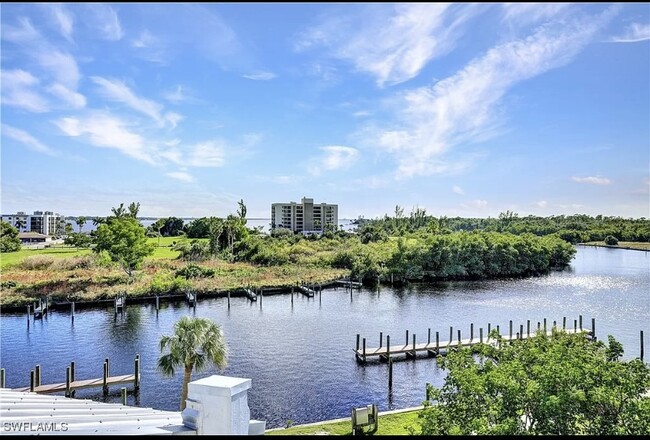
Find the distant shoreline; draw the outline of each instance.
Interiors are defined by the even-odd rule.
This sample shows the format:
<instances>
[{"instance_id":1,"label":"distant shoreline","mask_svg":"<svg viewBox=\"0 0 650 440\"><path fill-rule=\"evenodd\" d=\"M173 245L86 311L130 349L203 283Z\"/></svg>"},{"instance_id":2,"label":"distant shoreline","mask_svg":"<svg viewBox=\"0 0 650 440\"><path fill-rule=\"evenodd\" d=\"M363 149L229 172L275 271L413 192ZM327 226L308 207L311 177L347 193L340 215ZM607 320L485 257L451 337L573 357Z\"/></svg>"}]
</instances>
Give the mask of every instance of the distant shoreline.
<instances>
[{"instance_id":1,"label":"distant shoreline","mask_svg":"<svg viewBox=\"0 0 650 440\"><path fill-rule=\"evenodd\" d=\"M634 250L650 252L650 243L646 242L621 242L617 245L607 245L602 242L589 242L587 243L578 243L578 245L609 248L615 249Z\"/></svg>"}]
</instances>

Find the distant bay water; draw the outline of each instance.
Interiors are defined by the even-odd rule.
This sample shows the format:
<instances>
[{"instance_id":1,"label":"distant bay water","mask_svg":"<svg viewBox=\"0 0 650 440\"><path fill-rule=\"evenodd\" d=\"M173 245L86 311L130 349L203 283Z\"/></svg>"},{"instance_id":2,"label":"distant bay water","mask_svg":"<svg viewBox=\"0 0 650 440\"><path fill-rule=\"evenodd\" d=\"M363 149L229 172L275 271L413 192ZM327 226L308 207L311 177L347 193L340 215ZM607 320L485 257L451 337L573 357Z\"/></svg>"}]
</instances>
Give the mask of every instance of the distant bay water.
<instances>
[{"instance_id":1,"label":"distant bay water","mask_svg":"<svg viewBox=\"0 0 650 440\"><path fill-rule=\"evenodd\" d=\"M269 218L249 218L247 221L247 227L251 228L262 227L262 231L268 233L270 229L271 219ZM354 229L356 225L352 223L353 219L339 219L339 226L348 231ZM82 227L81 232L90 232L98 228L93 223L92 219L89 219ZM145 218L140 219L140 223L146 228L157 221L159 218ZM75 232L80 232L74 218L70 218L65 221L71 223ZM197 218L183 218L185 226L186 225Z\"/></svg>"}]
</instances>

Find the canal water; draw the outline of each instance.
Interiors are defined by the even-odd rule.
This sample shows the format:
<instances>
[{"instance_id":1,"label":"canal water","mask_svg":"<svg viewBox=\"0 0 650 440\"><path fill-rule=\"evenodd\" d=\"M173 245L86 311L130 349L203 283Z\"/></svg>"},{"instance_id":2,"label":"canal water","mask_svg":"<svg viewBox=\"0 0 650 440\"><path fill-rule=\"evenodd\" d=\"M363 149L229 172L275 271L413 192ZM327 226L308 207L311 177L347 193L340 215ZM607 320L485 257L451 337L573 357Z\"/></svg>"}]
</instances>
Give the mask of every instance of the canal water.
<instances>
[{"instance_id":1,"label":"canal water","mask_svg":"<svg viewBox=\"0 0 650 440\"><path fill-rule=\"evenodd\" d=\"M194 374L193 379L219 374L253 379L248 399L252 418L266 420L268 428L283 426L290 420L297 424L349 416L353 407L376 403L380 410L396 409L420 405L425 396L425 384L442 385L445 375L432 358L394 361L392 394L388 390L387 364L376 362L358 366L353 353L357 333L366 338L369 347L378 346L380 332L391 337L391 345L403 344L406 330L417 335L418 342L426 341L427 329L440 332L441 339L448 339L450 325L462 331L464 338L469 336L470 323L474 323L476 336L480 327L499 325L503 334L508 331L509 320L513 320L516 328L530 319L534 326L546 317L549 325L566 317L570 326L581 314L586 327L595 317L597 337L604 339L610 334L623 344L627 360L640 355L639 331L645 332L645 357L650 355L650 252L578 246L576 257L567 269L536 278L472 282L449 282L405 287L355 290L351 294L343 288L325 290L312 299L299 295L284 294L265 296L262 301L251 303L245 298L232 298L229 310L226 298L200 299L194 310L182 302L163 303L158 314L152 304L127 304L126 311L115 319L112 306L77 310L73 324L69 311L53 311L47 319L27 324L26 315L1 314L0 323L0 364L6 371L6 383L9 388L29 385L29 372L38 363L42 369L42 383L65 382L65 368L75 360L77 379L101 377L104 358L110 358L111 375L131 374L136 353L141 357L142 386L138 396L129 394L129 404L178 411L182 371L172 378L164 377L156 369L161 335L171 335L173 324L184 314L209 318L222 326L230 351L228 367L220 372L212 369ZM120 402L120 388L116 386L106 398L99 389L78 391L77 397L113 402Z\"/></svg>"}]
</instances>

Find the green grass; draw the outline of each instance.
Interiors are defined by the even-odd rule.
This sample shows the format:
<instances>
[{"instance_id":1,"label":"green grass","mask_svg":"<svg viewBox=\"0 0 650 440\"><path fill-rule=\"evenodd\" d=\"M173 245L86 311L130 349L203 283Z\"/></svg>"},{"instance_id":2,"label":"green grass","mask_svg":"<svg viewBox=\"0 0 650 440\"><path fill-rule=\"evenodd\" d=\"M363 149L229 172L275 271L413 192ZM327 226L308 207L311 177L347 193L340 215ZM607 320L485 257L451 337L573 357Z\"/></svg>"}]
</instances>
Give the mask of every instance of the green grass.
<instances>
[{"instance_id":1,"label":"green grass","mask_svg":"<svg viewBox=\"0 0 650 440\"><path fill-rule=\"evenodd\" d=\"M629 249L650 251L650 242L631 242L619 241L618 244L613 246L607 245L602 241L596 241L592 242L583 243L586 245L593 246L599 246L612 248Z\"/></svg>"},{"instance_id":2,"label":"green grass","mask_svg":"<svg viewBox=\"0 0 650 440\"><path fill-rule=\"evenodd\" d=\"M20 251L0 254L0 268L3 269L17 264L27 257L37 255L46 255L58 258L66 258L85 255L91 252L89 249L79 249L68 247L49 247L51 248L39 249L21 249Z\"/></svg>"},{"instance_id":3,"label":"green grass","mask_svg":"<svg viewBox=\"0 0 650 440\"><path fill-rule=\"evenodd\" d=\"M418 419L418 410L379 416L378 429L375 435L409 435L408 426L414 429L416 434L420 432L420 427ZM266 435L316 435L320 434L335 435L352 435L351 419L344 421L334 422L308 426L300 425L284 429L280 429L272 431L266 433Z\"/></svg>"}]
</instances>

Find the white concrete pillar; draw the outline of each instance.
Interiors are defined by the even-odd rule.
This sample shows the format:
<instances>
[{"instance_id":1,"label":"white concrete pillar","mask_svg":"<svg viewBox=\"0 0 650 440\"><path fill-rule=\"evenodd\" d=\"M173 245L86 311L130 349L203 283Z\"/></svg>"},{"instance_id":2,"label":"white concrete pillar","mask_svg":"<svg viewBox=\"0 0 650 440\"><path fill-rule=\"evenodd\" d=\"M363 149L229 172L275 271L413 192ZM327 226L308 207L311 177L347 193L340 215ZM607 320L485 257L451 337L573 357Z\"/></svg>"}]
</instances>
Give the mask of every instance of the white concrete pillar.
<instances>
[{"instance_id":1,"label":"white concrete pillar","mask_svg":"<svg viewBox=\"0 0 650 440\"><path fill-rule=\"evenodd\" d=\"M214 375L208 377L189 383L188 396L186 403L186 408L183 412L184 420L195 420L197 435L249 435L250 411L247 400L247 391L252 385L251 379Z\"/></svg>"}]
</instances>

